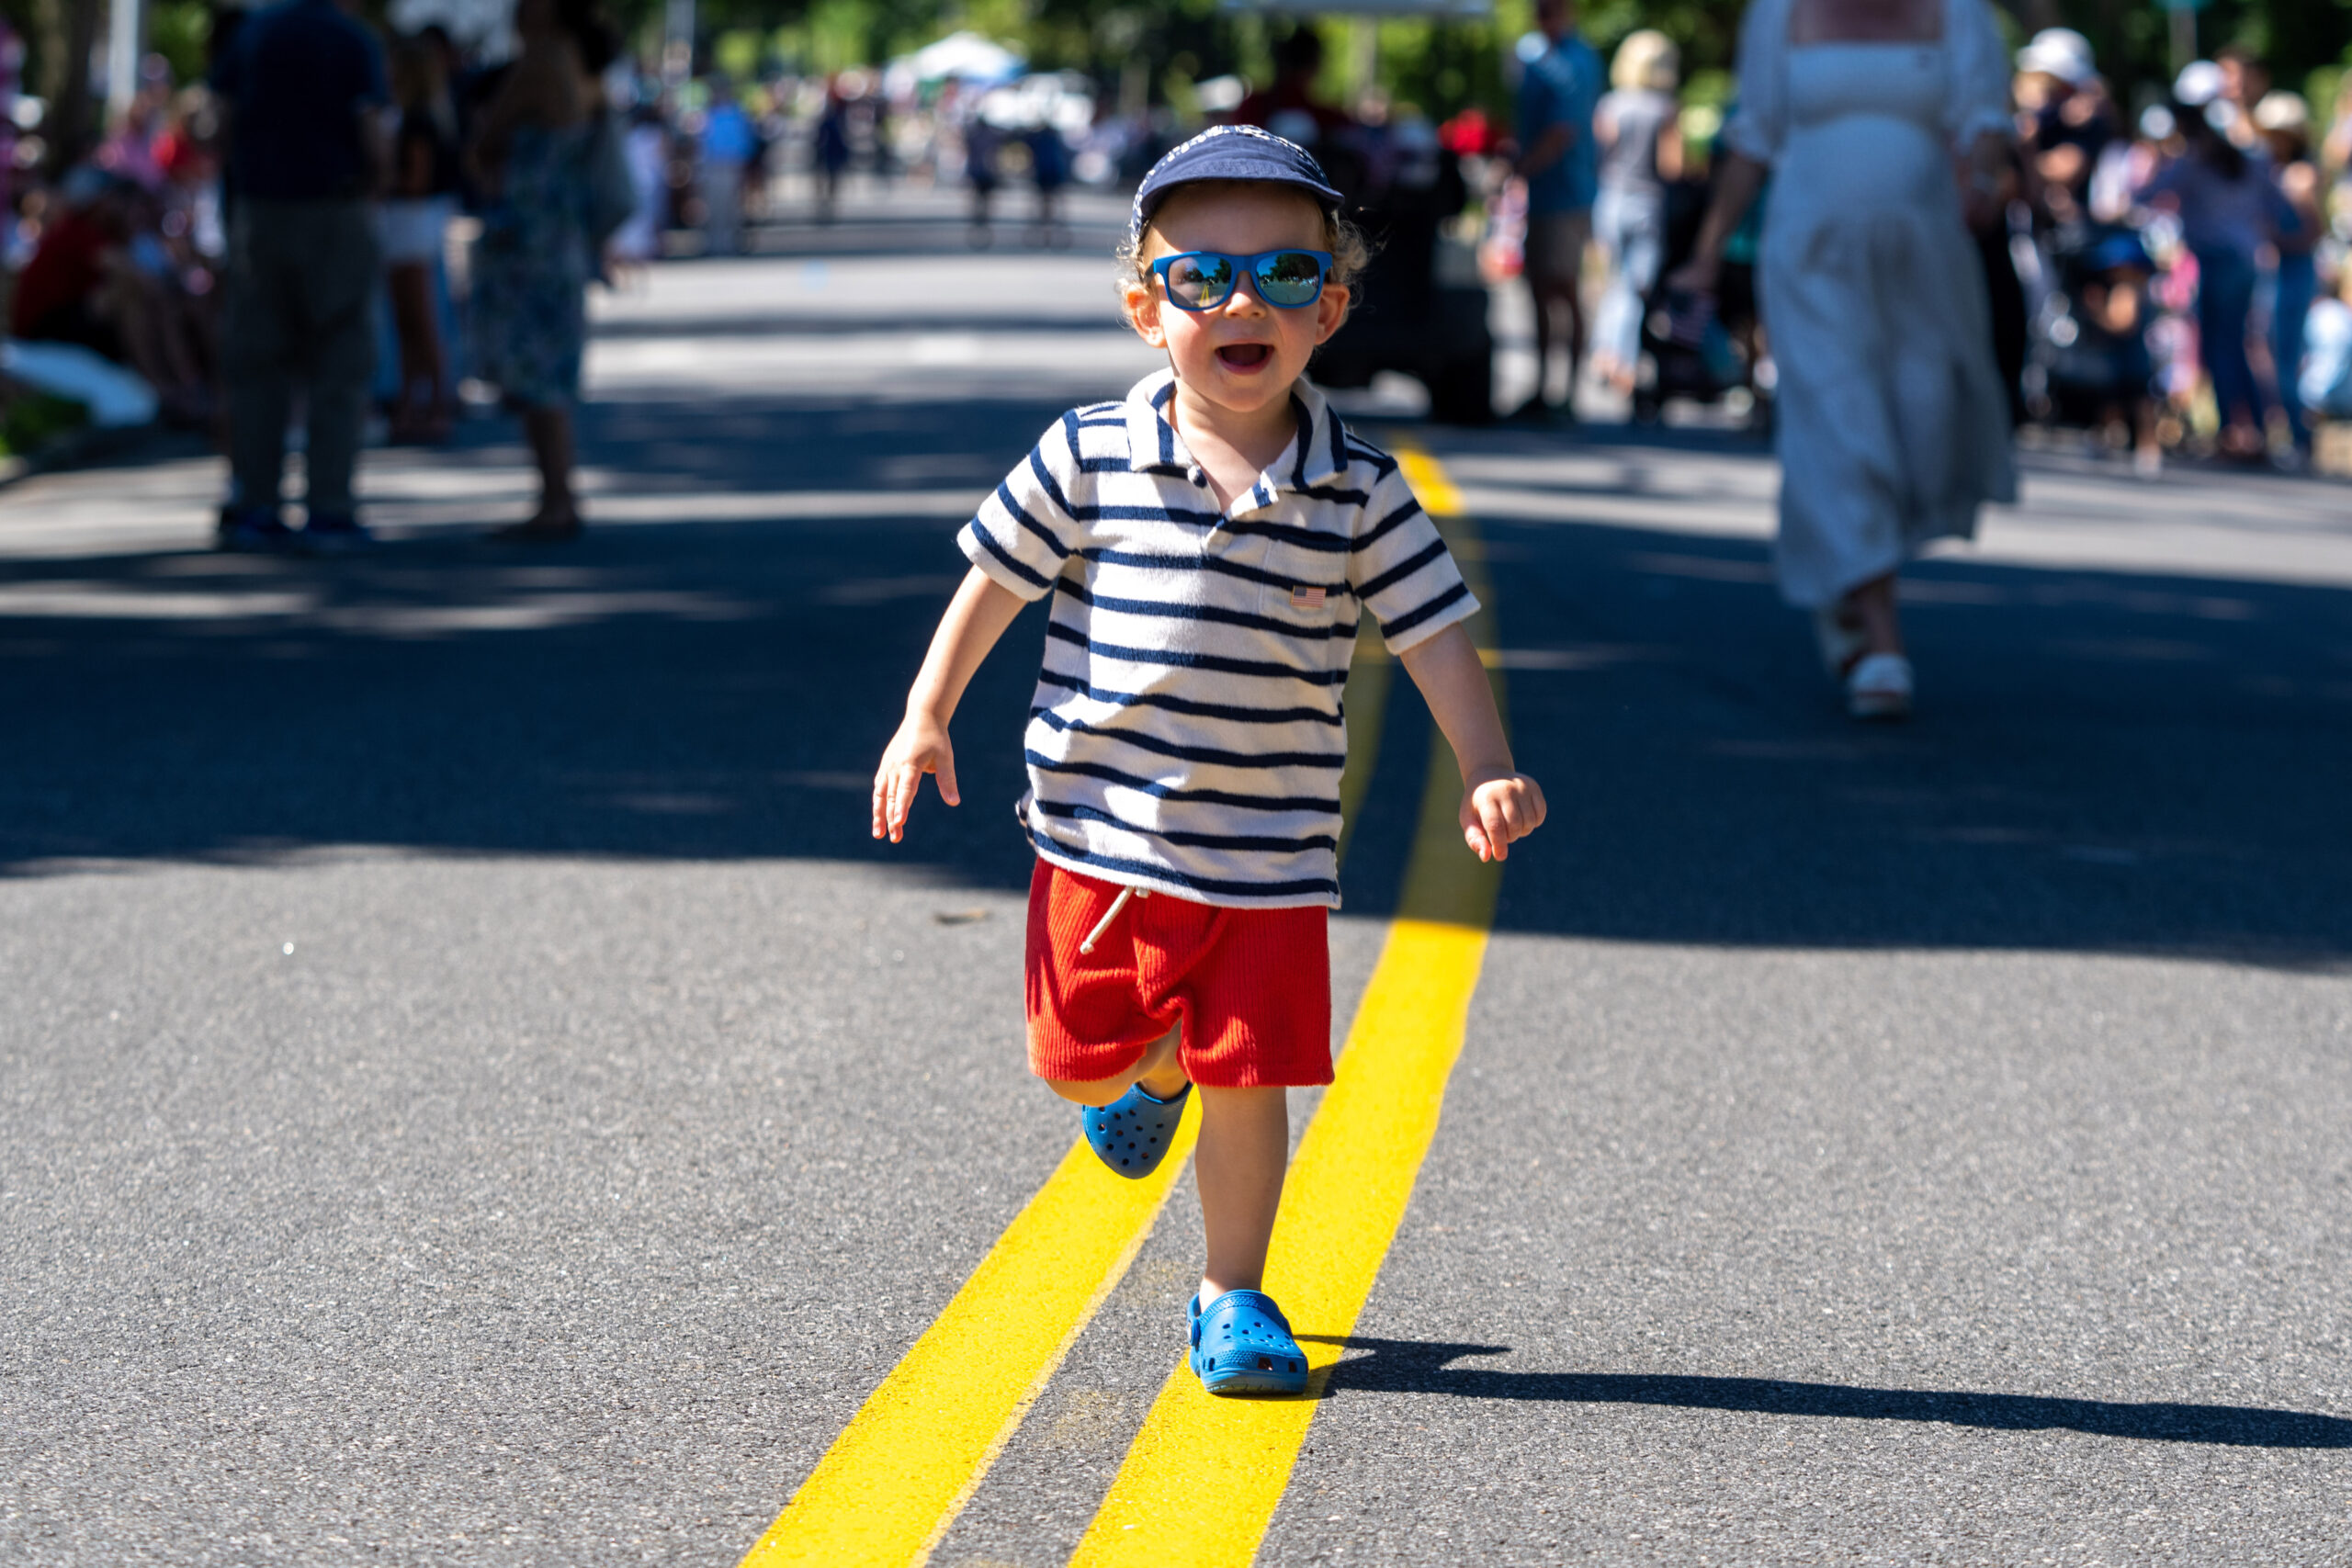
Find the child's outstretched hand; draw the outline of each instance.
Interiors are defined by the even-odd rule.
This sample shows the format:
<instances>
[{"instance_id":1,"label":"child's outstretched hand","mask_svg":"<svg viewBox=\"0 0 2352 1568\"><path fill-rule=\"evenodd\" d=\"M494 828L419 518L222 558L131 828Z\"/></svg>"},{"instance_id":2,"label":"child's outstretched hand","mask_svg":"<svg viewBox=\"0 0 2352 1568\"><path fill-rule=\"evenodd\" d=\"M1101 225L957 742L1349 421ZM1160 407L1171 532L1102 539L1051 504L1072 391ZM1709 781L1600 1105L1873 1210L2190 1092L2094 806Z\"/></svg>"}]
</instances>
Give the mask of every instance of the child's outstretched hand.
<instances>
[{"instance_id":1,"label":"child's outstretched hand","mask_svg":"<svg viewBox=\"0 0 2352 1568\"><path fill-rule=\"evenodd\" d=\"M872 837L899 842L923 774L935 774L940 796L950 807L960 804L952 749L944 725L926 712L910 711L886 749L876 775L873 796Z\"/></svg>"},{"instance_id":2,"label":"child's outstretched hand","mask_svg":"<svg viewBox=\"0 0 2352 1568\"><path fill-rule=\"evenodd\" d=\"M1467 845L1484 862L1498 862L1507 858L1509 843L1530 835L1544 819L1547 809L1542 789L1531 776L1516 773L1494 773L1476 775L1466 784L1458 816Z\"/></svg>"}]
</instances>

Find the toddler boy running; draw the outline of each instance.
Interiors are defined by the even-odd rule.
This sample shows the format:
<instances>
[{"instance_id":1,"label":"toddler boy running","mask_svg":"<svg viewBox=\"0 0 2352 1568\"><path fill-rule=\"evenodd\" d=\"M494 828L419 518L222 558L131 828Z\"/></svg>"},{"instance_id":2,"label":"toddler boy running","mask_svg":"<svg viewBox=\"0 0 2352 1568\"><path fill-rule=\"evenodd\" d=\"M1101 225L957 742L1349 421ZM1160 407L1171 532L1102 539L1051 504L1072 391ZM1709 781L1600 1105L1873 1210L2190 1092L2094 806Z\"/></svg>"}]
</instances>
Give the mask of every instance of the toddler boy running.
<instances>
[{"instance_id":1,"label":"toddler boy running","mask_svg":"<svg viewBox=\"0 0 2352 1568\"><path fill-rule=\"evenodd\" d=\"M960 801L946 726L973 672L1025 603L1052 595L1044 662L1025 735L1030 785L1020 812L1038 857L1030 892L1025 968L1030 1068L1084 1111L1086 1136L1113 1170L1137 1179L1159 1164L1194 1086L1204 1099L1195 1168L1206 1236L1205 1275L1191 1306L1191 1364L1211 1393L1304 1392L1307 1364L1277 1305L1259 1289L1288 1154L1286 1088L1330 1082L1328 911L1338 904L1339 784L1347 749L1340 699L1360 615L1367 611L1429 703L1463 767L1462 827L1469 850L1495 860L1544 820L1542 791L1514 766L1482 665L1461 623L1477 605L1391 457L1351 434L1302 376L1312 352L1343 321L1363 242L1339 220L1340 196L1304 149L1250 127L1218 127L1170 152L1137 190L1122 290L1127 320L1170 364L1118 401L1066 413L958 536L973 566L944 615L875 778L873 833L899 841L923 773L951 807Z\"/></svg>"}]
</instances>

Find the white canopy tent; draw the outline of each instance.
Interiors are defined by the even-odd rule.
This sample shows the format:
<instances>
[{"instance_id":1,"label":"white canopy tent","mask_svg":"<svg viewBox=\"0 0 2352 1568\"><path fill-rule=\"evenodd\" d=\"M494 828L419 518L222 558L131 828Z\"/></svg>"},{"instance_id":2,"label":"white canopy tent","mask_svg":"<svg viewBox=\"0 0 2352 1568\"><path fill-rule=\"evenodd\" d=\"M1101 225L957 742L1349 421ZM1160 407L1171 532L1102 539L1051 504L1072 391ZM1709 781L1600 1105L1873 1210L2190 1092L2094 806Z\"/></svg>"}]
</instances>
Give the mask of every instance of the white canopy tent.
<instances>
[{"instance_id":1,"label":"white canopy tent","mask_svg":"<svg viewBox=\"0 0 2352 1568\"><path fill-rule=\"evenodd\" d=\"M910 53L889 62L884 72L885 90L893 97L900 96L919 86L952 81L978 85L1008 83L1020 78L1027 68L1022 56L974 31L958 31Z\"/></svg>"},{"instance_id":2,"label":"white canopy tent","mask_svg":"<svg viewBox=\"0 0 2352 1568\"><path fill-rule=\"evenodd\" d=\"M495 60L509 57L514 49L512 28L513 0L390 0L385 17L394 31L411 35L424 26L438 24L462 49L480 51L484 58Z\"/></svg>"}]
</instances>

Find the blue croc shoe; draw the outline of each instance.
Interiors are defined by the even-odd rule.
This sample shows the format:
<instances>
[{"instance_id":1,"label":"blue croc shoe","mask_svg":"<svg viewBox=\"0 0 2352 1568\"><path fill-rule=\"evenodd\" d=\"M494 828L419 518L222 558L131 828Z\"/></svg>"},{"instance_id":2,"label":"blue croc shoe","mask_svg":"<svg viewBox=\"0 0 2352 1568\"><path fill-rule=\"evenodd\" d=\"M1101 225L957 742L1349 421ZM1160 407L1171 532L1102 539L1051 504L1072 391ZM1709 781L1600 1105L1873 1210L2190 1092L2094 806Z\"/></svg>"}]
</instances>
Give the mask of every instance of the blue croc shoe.
<instances>
[{"instance_id":1,"label":"blue croc shoe","mask_svg":"<svg viewBox=\"0 0 2352 1568\"><path fill-rule=\"evenodd\" d=\"M1257 1291L1238 1290L1223 1293L1203 1309L1196 1295L1192 1303L1189 1363L1210 1394L1269 1393L1295 1395L1305 1393L1308 1381L1308 1363L1281 1310L1270 1297Z\"/></svg>"},{"instance_id":2,"label":"blue croc shoe","mask_svg":"<svg viewBox=\"0 0 2352 1568\"><path fill-rule=\"evenodd\" d=\"M1138 1179L1151 1174L1162 1163L1180 1123L1192 1085L1188 1084L1175 1097L1162 1101L1136 1085L1108 1106L1085 1109L1082 1121L1087 1140L1103 1163L1119 1176Z\"/></svg>"}]
</instances>

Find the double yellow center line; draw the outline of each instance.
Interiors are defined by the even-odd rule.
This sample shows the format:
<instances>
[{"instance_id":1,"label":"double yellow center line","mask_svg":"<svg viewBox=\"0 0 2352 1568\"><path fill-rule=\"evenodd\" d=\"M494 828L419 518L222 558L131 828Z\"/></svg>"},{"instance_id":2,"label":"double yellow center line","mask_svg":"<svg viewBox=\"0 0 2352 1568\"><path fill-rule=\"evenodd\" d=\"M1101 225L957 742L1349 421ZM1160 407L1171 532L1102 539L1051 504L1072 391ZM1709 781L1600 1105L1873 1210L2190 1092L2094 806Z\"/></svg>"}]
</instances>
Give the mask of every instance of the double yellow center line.
<instances>
[{"instance_id":1,"label":"double yellow center line","mask_svg":"<svg viewBox=\"0 0 2352 1568\"><path fill-rule=\"evenodd\" d=\"M1165 1384L1071 1562L1075 1564L1249 1563L1284 1491L1324 1382L1376 1278L1433 1136L1491 926L1498 868L1479 863L1464 846L1456 817L1460 776L1442 738L1437 736L1399 908L1325 1096L1294 1161L1270 1252L1267 1289L1289 1314L1315 1371L1308 1399L1231 1402L1209 1397L1180 1362ZM920 1564L928 1557L1148 1235L1197 1133L1193 1111L1159 1172L1136 1183L1109 1174L1080 1138L934 1322L869 1398L744 1562L744 1568L789 1563ZM1398 458L1483 603L1492 604L1475 531L1435 459L1408 448ZM1358 746L1348 783L1360 798L1386 674L1359 668L1351 694ZM1493 648L1491 607L1470 623L1481 649Z\"/></svg>"}]
</instances>

